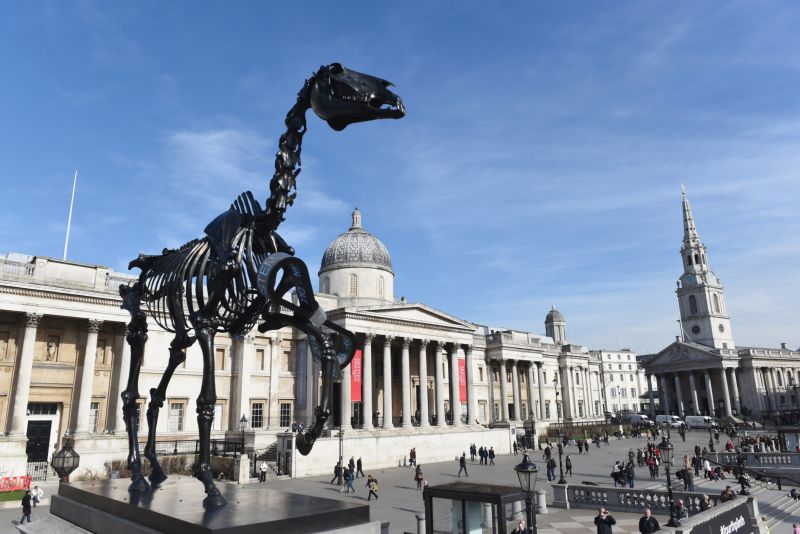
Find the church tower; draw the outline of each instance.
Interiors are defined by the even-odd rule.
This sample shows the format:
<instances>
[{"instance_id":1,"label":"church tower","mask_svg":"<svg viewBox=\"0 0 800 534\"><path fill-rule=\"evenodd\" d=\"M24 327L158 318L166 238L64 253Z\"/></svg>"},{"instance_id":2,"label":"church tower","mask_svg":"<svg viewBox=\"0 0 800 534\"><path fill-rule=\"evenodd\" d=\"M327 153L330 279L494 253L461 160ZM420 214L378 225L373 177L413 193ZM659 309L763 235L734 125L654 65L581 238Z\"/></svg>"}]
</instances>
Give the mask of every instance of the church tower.
<instances>
[{"instance_id":1,"label":"church tower","mask_svg":"<svg viewBox=\"0 0 800 534\"><path fill-rule=\"evenodd\" d=\"M677 291L683 335L686 340L720 349L735 349L729 316L727 314L723 288L717 276L708 267L706 248L702 242L696 228L691 208L684 189L682 187L682 200L684 235L681 247L681 255L684 271L677 284Z\"/></svg>"}]
</instances>

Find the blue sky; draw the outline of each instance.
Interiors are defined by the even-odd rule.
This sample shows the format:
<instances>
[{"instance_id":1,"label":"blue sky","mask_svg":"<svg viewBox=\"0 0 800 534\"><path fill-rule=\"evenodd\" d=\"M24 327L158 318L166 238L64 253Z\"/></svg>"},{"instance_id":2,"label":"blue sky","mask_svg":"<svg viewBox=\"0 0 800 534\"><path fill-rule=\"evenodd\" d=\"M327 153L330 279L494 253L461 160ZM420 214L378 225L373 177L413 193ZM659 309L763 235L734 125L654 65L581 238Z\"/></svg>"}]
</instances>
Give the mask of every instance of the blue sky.
<instances>
[{"instance_id":1,"label":"blue sky","mask_svg":"<svg viewBox=\"0 0 800 534\"><path fill-rule=\"evenodd\" d=\"M352 207L362 209L365 227L385 241L394 261L396 293L477 323L542 332L544 316L553 303L566 315L569 339L588 347L656 351L675 338L677 311L674 284L681 271L681 183L685 183L712 266L724 284L737 345L800 346L800 216L800 4L793 2L503 2L501 8L486 2L0 2L0 174L5 203L0 215L0 250L61 257L73 169L80 169L69 257L122 270L140 251L153 253L200 236L205 225L245 189L265 199L283 119L303 81L318 65L335 62L394 81L408 109L406 119L354 125L337 134L310 114L296 201L280 231L315 273L326 245L349 226Z\"/></svg>"}]
</instances>

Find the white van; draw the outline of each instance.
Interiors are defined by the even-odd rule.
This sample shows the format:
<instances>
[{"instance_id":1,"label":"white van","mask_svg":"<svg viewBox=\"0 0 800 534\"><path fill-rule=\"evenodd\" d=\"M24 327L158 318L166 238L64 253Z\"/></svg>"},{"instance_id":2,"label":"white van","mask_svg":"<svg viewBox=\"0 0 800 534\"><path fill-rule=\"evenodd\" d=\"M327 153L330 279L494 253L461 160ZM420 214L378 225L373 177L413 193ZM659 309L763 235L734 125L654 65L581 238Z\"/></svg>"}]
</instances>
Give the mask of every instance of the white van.
<instances>
[{"instance_id":1,"label":"white van","mask_svg":"<svg viewBox=\"0 0 800 534\"><path fill-rule=\"evenodd\" d=\"M691 429L706 429L709 425L713 428L716 428L716 423L712 417L708 416L691 416L686 416L684 420L687 427Z\"/></svg>"},{"instance_id":2,"label":"white van","mask_svg":"<svg viewBox=\"0 0 800 534\"><path fill-rule=\"evenodd\" d=\"M620 418L623 422L627 424L645 427L653 426L653 421L649 419L647 415L637 414L626 414Z\"/></svg>"},{"instance_id":3,"label":"white van","mask_svg":"<svg viewBox=\"0 0 800 534\"><path fill-rule=\"evenodd\" d=\"M680 428L686 424L682 421L679 417L675 415L657 415L655 421L657 426L662 426L667 422L671 428Z\"/></svg>"}]
</instances>

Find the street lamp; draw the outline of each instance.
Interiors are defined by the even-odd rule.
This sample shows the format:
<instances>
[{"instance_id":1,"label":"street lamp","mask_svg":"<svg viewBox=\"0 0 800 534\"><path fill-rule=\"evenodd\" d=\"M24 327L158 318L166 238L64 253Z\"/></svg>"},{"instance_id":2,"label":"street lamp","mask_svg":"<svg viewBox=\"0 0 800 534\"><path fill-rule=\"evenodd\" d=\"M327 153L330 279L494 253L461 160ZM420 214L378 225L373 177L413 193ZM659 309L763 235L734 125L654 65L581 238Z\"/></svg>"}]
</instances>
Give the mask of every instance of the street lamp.
<instances>
[{"instance_id":1,"label":"street lamp","mask_svg":"<svg viewBox=\"0 0 800 534\"><path fill-rule=\"evenodd\" d=\"M537 466L531 462L527 453L525 453L522 462L514 467L518 477L521 490L526 494L526 512L527 516L528 534L537 534L536 518L532 508L532 493L535 489L538 470Z\"/></svg>"},{"instance_id":2,"label":"street lamp","mask_svg":"<svg viewBox=\"0 0 800 534\"><path fill-rule=\"evenodd\" d=\"M674 527L680 526L680 522L675 518L673 498L670 473L670 467L673 456L674 448L668 440L667 437L662 437L662 441L658 447L661 454L661 458L665 465L667 480L668 495L670 510L670 517L667 526Z\"/></svg>"},{"instance_id":3,"label":"street lamp","mask_svg":"<svg viewBox=\"0 0 800 534\"><path fill-rule=\"evenodd\" d=\"M712 424L709 420L706 425L709 433L709 452L715 452L713 437L712 432Z\"/></svg>"},{"instance_id":4,"label":"street lamp","mask_svg":"<svg viewBox=\"0 0 800 534\"><path fill-rule=\"evenodd\" d=\"M245 446L245 438L244 434L248 424L248 420L244 414L243 414L239 421L239 428L242 434L242 442L240 454L241 456L244 452Z\"/></svg>"},{"instance_id":5,"label":"street lamp","mask_svg":"<svg viewBox=\"0 0 800 534\"><path fill-rule=\"evenodd\" d=\"M559 395L558 386L558 376L557 373L554 377L553 382L555 390L556 400L557 424L558 422L557 436L558 440L557 443L557 447L559 458L559 466L560 478L557 484L566 484L566 481L564 477L562 460L563 452L563 447L562 438L563 434L561 428L559 404L558 399Z\"/></svg>"},{"instance_id":6,"label":"street lamp","mask_svg":"<svg viewBox=\"0 0 800 534\"><path fill-rule=\"evenodd\" d=\"M62 449L55 454L50 463L62 482L69 482L69 476L79 465L80 456L73 448L73 439L65 437Z\"/></svg>"},{"instance_id":7,"label":"street lamp","mask_svg":"<svg viewBox=\"0 0 800 534\"><path fill-rule=\"evenodd\" d=\"M343 444L344 432L340 424L339 433L339 459L340 469L337 484L342 486L343 480L343 473L344 469L343 456Z\"/></svg>"}]
</instances>

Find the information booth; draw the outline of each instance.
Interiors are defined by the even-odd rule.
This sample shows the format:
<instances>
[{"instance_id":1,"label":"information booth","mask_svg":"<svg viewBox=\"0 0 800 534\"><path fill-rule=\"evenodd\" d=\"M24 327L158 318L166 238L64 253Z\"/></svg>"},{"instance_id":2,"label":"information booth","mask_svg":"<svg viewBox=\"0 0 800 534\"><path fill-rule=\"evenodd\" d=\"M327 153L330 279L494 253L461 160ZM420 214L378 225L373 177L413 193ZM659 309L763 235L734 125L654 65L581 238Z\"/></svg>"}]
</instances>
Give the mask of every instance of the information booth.
<instances>
[{"instance_id":1,"label":"information booth","mask_svg":"<svg viewBox=\"0 0 800 534\"><path fill-rule=\"evenodd\" d=\"M456 482L448 484L426 487L423 493L425 508L425 534L443 533L454 534L506 534L515 528L516 522L524 517L524 510L525 493L514 487L462 482Z\"/></svg>"}]
</instances>

